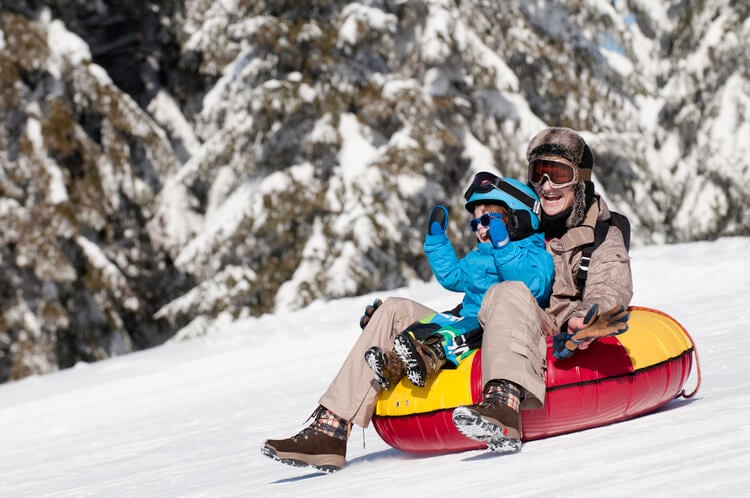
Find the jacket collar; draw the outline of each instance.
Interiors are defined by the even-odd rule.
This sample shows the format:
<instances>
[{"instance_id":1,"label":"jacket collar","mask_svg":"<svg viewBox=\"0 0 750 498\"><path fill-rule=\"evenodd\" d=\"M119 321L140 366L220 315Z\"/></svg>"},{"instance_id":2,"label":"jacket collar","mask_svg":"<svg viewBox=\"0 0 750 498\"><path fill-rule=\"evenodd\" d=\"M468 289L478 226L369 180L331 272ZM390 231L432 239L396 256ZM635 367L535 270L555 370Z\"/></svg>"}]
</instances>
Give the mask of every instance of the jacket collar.
<instances>
[{"instance_id":1,"label":"jacket collar","mask_svg":"<svg viewBox=\"0 0 750 498\"><path fill-rule=\"evenodd\" d=\"M549 242L554 249L561 252L566 252L581 246L589 244L594 242L594 231L597 221L607 206L600 206L601 199L597 196L592 204L587 211L581 224L575 227L569 228L565 234L560 238Z\"/></svg>"}]
</instances>

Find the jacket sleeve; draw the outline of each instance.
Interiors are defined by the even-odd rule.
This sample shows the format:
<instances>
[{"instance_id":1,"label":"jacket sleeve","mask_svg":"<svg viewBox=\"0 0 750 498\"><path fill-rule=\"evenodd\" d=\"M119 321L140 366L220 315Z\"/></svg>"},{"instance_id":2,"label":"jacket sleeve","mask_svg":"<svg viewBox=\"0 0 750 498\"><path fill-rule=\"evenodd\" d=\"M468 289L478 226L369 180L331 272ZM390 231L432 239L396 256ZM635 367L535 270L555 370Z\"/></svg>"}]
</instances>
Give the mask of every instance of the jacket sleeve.
<instances>
[{"instance_id":1,"label":"jacket sleeve","mask_svg":"<svg viewBox=\"0 0 750 498\"><path fill-rule=\"evenodd\" d=\"M600 246L592 253L585 287L583 291L582 300L574 315L583 316L594 304L598 304L600 310L608 310L618 305L629 306L633 293L633 288L629 254L620 231L615 227L610 227L607 236Z\"/></svg>"},{"instance_id":2,"label":"jacket sleeve","mask_svg":"<svg viewBox=\"0 0 750 498\"><path fill-rule=\"evenodd\" d=\"M504 248L492 250L496 267L503 280L514 280L524 282L541 307L546 307L549 301L554 273L554 265L552 257L544 248L543 238L538 245L533 243L531 238L511 242Z\"/></svg>"},{"instance_id":3,"label":"jacket sleeve","mask_svg":"<svg viewBox=\"0 0 750 498\"><path fill-rule=\"evenodd\" d=\"M459 260L455 252L453 245L445 234L439 235L426 235L424 245L424 250L431 268L438 282L446 289L457 292L467 292L467 266L464 259Z\"/></svg>"}]
</instances>

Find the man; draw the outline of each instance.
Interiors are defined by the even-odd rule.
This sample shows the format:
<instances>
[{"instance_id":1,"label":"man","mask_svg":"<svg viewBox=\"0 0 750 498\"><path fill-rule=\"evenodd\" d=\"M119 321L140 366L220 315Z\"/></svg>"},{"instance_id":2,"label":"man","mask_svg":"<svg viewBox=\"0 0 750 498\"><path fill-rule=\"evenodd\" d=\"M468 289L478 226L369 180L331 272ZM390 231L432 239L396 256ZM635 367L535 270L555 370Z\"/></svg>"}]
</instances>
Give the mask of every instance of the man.
<instances>
[{"instance_id":1,"label":"man","mask_svg":"<svg viewBox=\"0 0 750 498\"><path fill-rule=\"evenodd\" d=\"M605 202L595 193L591 177L594 160L591 150L579 134L568 128L546 128L533 137L527 148L528 180L540 198L542 227L547 240L547 250L552 254L555 266L555 276L549 305L542 309L531 299L527 289L515 282L506 282L496 285L487 292L478 315L479 321L484 329L482 348L483 382L483 401L475 405L455 408L453 418L456 428L467 437L487 443L490 450L503 452L520 450L521 426L520 408L541 408L545 397L546 337L557 335L555 356L568 357L577 349L585 349L594 338L624 332L627 328L627 307L632 296L632 281L628 251L618 227L610 226L603 241L592 254L587 265L588 275L582 290L577 285L584 246L594 243L596 222L608 220L611 215Z\"/></svg>"}]
</instances>

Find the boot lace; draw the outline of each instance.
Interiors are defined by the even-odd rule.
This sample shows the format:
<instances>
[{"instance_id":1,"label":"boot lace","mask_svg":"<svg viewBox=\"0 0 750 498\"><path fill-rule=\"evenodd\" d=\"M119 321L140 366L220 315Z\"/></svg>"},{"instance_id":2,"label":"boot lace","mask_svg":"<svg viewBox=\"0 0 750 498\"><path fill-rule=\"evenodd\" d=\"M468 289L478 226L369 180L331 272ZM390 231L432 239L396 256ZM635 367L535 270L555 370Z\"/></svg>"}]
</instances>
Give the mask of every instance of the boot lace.
<instances>
[{"instance_id":1,"label":"boot lace","mask_svg":"<svg viewBox=\"0 0 750 498\"><path fill-rule=\"evenodd\" d=\"M320 433L338 439L347 440L350 428L350 424L345 420L337 416L325 407L321 405L310 415L307 420L314 420L311 424L294 436L295 439L303 438L307 438L313 433Z\"/></svg>"},{"instance_id":2,"label":"boot lace","mask_svg":"<svg viewBox=\"0 0 750 498\"><path fill-rule=\"evenodd\" d=\"M509 407L515 411L519 411L521 401L523 400L521 388L515 384L507 381L502 381L490 383L485 387L484 398L479 404L482 408L491 409L500 405L504 405Z\"/></svg>"}]
</instances>

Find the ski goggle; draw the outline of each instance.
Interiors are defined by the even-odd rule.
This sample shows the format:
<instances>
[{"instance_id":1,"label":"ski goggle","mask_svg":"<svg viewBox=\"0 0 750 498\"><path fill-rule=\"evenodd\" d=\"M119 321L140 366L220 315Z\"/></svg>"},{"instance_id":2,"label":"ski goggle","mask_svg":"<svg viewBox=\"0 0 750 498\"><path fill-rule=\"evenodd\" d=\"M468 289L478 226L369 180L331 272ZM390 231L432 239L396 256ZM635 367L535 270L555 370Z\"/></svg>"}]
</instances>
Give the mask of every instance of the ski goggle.
<instances>
[{"instance_id":1,"label":"ski goggle","mask_svg":"<svg viewBox=\"0 0 750 498\"><path fill-rule=\"evenodd\" d=\"M543 183L545 176L553 188L563 188L584 181L590 180L591 171L588 169L581 170L569 163L556 160L546 159L534 159L529 162L528 178L533 187L537 187Z\"/></svg>"},{"instance_id":2,"label":"ski goggle","mask_svg":"<svg viewBox=\"0 0 750 498\"><path fill-rule=\"evenodd\" d=\"M467 202L474 193L486 193L497 187L501 180L498 176L488 172L477 173L465 192L464 197Z\"/></svg>"},{"instance_id":3,"label":"ski goggle","mask_svg":"<svg viewBox=\"0 0 750 498\"><path fill-rule=\"evenodd\" d=\"M469 225L472 231L473 232L477 232L480 225L485 227L489 227L490 221L492 219L502 219L504 215L501 213L493 213L484 214L478 218L469 221Z\"/></svg>"},{"instance_id":4,"label":"ski goggle","mask_svg":"<svg viewBox=\"0 0 750 498\"><path fill-rule=\"evenodd\" d=\"M480 172L475 174L474 178L466 190L464 196L467 203L474 193L485 194L495 189L519 202L527 207L530 211L538 216L540 215L541 209L538 199L509 182L505 179L489 172ZM511 213L514 211L514 203L504 203Z\"/></svg>"}]
</instances>

